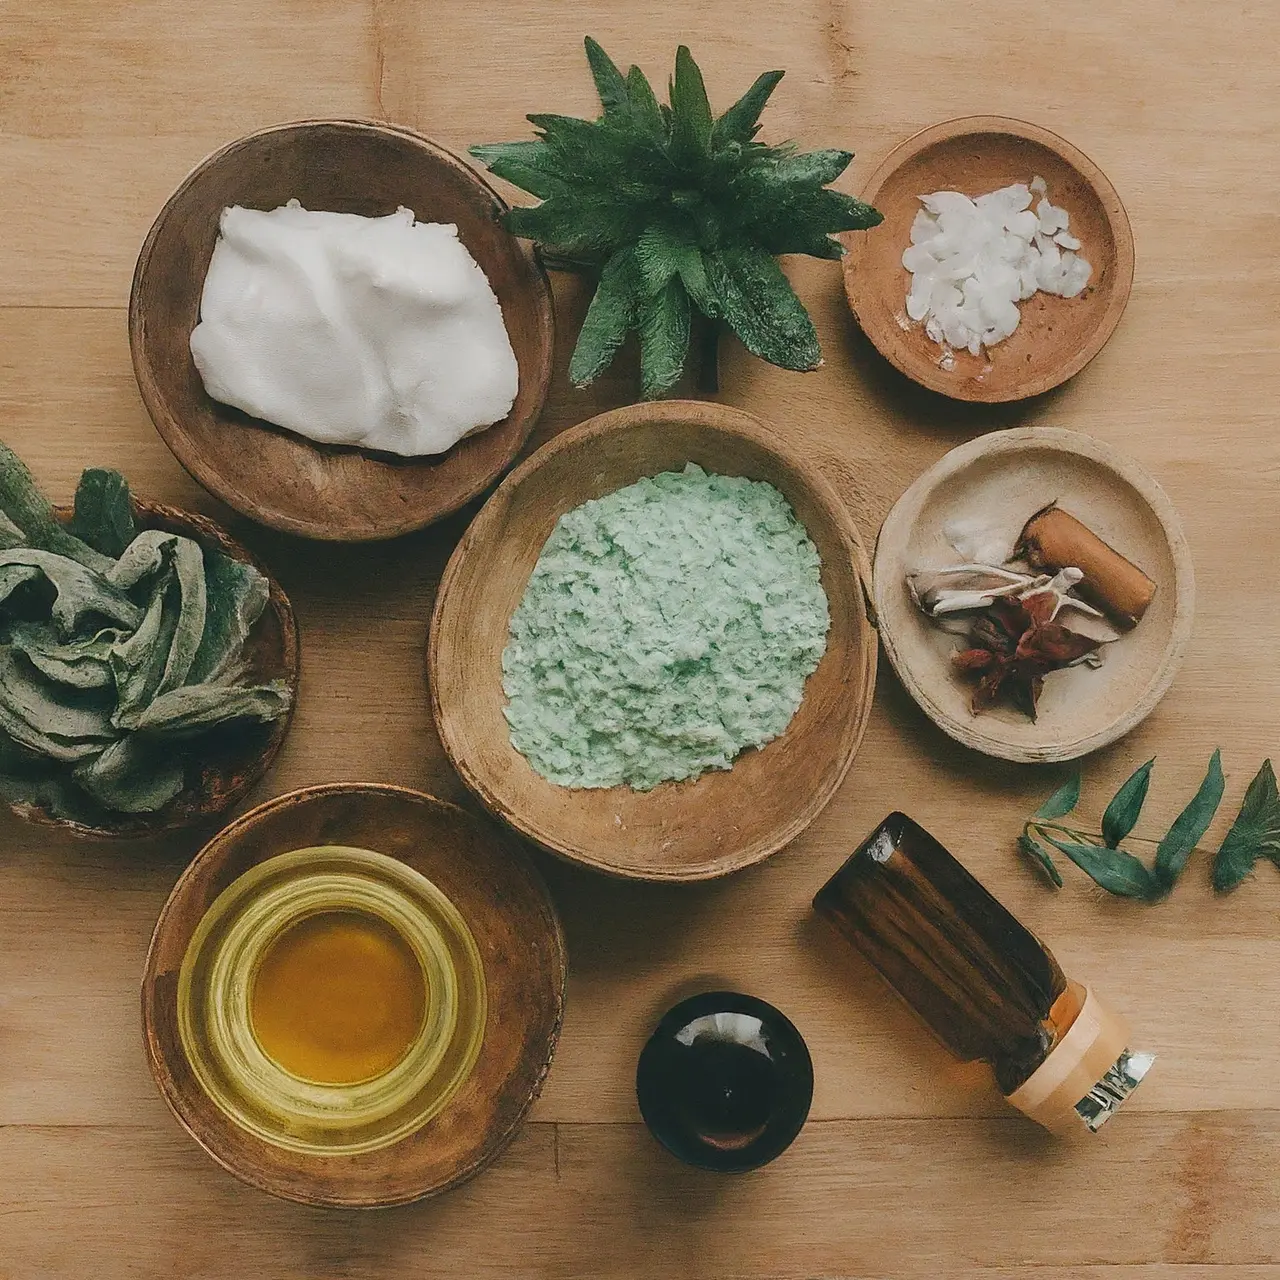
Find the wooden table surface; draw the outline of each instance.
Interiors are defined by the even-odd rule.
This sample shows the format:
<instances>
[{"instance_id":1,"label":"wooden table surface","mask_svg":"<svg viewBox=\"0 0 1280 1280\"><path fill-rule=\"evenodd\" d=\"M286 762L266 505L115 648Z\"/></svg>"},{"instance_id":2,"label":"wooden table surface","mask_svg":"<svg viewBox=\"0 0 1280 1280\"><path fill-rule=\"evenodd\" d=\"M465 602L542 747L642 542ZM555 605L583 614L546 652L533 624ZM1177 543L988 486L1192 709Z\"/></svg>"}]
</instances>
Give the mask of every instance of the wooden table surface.
<instances>
[{"instance_id":1,"label":"wooden table surface","mask_svg":"<svg viewBox=\"0 0 1280 1280\"><path fill-rule=\"evenodd\" d=\"M1200 855L1171 900L1153 908L1106 899L1072 868L1056 894L1016 856L1019 821L1065 772L1015 768L964 754L925 721L883 665L870 731L844 787L806 835L762 867L704 887L627 886L545 861L567 931L572 969L564 1039L533 1119L496 1166L459 1192L423 1205L374 1214L310 1211L248 1190L212 1164L172 1122L141 1056L136 989L152 922L196 838L151 847L94 847L0 819L0 1277L816 1277L901 1276L1256 1280L1280 1274L1280 912L1280 878L1269 866L1230 898L1214 899ZM595 112L580 40L585 31L664 82L678 41L692 45L721 108L766 67L789 70L765 118L765 136L856 149L850 190L901 137L944 117L987 111L1032 119L1067 136L1101 164L1127 202L1137 240L1137 278L1126 317L1103 355L1068 386L1029 405L965 409L917 391L890 371L858 335L843 303L838 265L803 259L789 268L817 323L828 360L815 375L787 374L726 350L722 394L809 444L842 488L869 543L894 497L945 450L991 427L1051 423L1093 433L1146 463L1180 508L1198 562L1199 606L1193 649L1168 698L1140 731L1086 763L1086 811L1095 811L1133 766L1159 752L1149 823L1167 822L1193 789L1215 744L1223 746L1229 788L1212 846L1263 756L1276 749L1280 704L1276 406L1280 403L1280 294L1273 239L1280 81L1271 6L1257 1L1113 0L1105 4L701 0L206 0L2 0L0 21L0 432L60 499L86 463L121 467L141 494L216 514L273 566L298 606L305 674L293 735L256 799L329 779L389 780L466 801L431 729L421 664L433 588L464 518L387 547L310 546L246 525L201 492L167 452L144 413L131 375L124 311L133 259L154 214L187 170L211 149L253 128L298 117L359 115L407 123L450 146L526 136L525 111ZM811 894L885 812L901 805L932 829L1079 975L1107 992L1160 1062L1120 1117L1092 1141L1060 1146L1011 1113L974 1069L953 1066L861 963L843 954L810 917ZM817 1076L812 1118L793 1148L765 1171L733 1179L687 1170L664 1155L640 1125L632 1091L634 1059L653 1020L680 989L714 980L780 1004L810 1042ZM563 374L584 301L575 281L556 279L561 336L554 392L534 442L632 396L634 368L621 368L590 394L570 390Z\"/></svg>"}]
</instances>

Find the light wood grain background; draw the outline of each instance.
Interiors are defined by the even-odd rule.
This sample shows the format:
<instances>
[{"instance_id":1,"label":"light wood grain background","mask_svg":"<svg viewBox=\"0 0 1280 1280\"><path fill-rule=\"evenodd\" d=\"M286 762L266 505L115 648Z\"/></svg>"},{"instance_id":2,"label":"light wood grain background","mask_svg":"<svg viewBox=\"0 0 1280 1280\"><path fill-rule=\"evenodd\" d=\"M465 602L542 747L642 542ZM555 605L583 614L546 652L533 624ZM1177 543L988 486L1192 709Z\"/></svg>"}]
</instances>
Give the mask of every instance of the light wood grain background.
<instances>
[{"instance_id":1,"label":"light wood grain background","mask_svg":"<svg viewBox=\"0 0 1280 1280\"><path fill-rule=\"evenodd\" d=\"M846 785L805 836L763 867L703 888L632 887L546 863L567 930L572 968L565 1037L532 1123L490 1173L438 1202L375 1215L312 1212L248 1191L207 1161L165 1112L142 1063L136 988L152 921L196 839L146 849L82 846L0 818L0 1277L828 1277L897 1276L1259 1280L1280 1275L1280 877L1268 867L1230 899L1214 900L1201 857L1168 903L1152 909L1105 900L1075 871L1055 895L1014 854L1019 820L1063 775L972 758L940 736L883 672L870 730ZM1232 810L1261 758L1278 747L1280 592L1276 592L1280 289L1273 243L1280 85L1271 3L1174 0L913 1L531 0L0 0L0 432L60 499L86 463L121 467L142 494L216 514L273 566L298 605L305 677L293 736L256 798L330 779L390 780L464 800L430 727L421 663L433 587L463 519L390 546L349 549L303 545L235 521L186 477L153 432L132 383L123 312L134 255L155 212L189 167L222 142L267 123L318 115L366 115L411 124L449 146L526 136L525 111L595 109L579 41L585 31L664 82L676 42L691 44L722 107L762 68L787 67L765 133L860 153L844 182L852 191L901 137L944 117L985 111L1023 116L1065 134L1103 166L1126 200L1137 238L1137 279L1126 319L1098 361L1057 394L1011 409L962 409L905 385L859 339L842 302L838 265L798 261L792 275L817 321L828 362L802 378L726 352L723 395L807 442L844 491L868 542L895 496L946 449L990 427L1039 422L1091 432L1136 456L1160 478L1183 515L1199 568L1199 611L1193 650L1169 697L1142 730L1088 763L1086 808L1095 810L1133 766L1160 753L1149 823L1168 821L1195 785L1214 744L1224 748ZM812 923L811 893L885 812L900 805L930 827L1055 949L1068 971L1103 988L1161 1060L1121 1118L1088 1144L1057 1146L1010 1113L974 1070L953 1066L862 966ZM661 1007L699 977L736 985L780 1004L810 1041L818 1079L812 1119L791 1151L763 1172L731 1180L684 1169L661 1153L639 1124L631 1087L635 1055ZM621 369L591 394L568 390L562 373L584 301L572 281L556 280L562 338L556 385L536 440L630 397L632 371Z\"/></svg>"}]
</instances>

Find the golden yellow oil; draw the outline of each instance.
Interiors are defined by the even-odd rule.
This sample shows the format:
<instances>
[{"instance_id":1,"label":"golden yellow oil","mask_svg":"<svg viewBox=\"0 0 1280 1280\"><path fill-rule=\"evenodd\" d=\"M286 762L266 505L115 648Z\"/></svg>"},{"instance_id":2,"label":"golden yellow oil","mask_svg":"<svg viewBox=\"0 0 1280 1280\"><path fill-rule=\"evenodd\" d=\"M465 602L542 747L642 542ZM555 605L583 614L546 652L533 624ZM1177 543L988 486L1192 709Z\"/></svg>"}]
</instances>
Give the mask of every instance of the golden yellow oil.
<instances>
[{"instance_id":1,"label":"golden yellow oil","mask_svg":"<svg viewBox=\"0 0 1280 1280\"><path fill-rule=\"evenodd\" d=\"M259 963L250 994L250 1024L264 1052L284 1070L302 1079L328 1085L351 1085L382 1075L400 1063L421 1030L427 1007L427 989L422 969L411 947L390 924L366 912L332 909L307 916L284 930L270 945Z\"/></svg>"}]
</instances>

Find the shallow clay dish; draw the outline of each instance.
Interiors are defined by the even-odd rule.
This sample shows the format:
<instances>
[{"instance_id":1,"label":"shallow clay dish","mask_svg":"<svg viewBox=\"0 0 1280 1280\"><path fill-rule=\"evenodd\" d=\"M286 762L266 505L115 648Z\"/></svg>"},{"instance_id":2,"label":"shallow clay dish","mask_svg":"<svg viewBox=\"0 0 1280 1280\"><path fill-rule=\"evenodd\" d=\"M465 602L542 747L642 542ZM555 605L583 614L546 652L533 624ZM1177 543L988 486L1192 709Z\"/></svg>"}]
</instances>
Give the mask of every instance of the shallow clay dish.
<instances>
[{"instance_id":1,"label":"shallow clay dish","mask_svg":"<svg viewBox=\"0 0 1280 1280\"><path fill-rule=\"evenodd\" d=\"M11 803L10 810L25 820L92 838L142 839L208 823L241 799L266 773L286 737L296 705L300 662L299 638L293 607L280 585L256 559L218 525L205 517L161 504L133 500L137 526L184 535L257 568L270 582L269 603L250 634L245 651L248 664L247 682L262 683L279 679L287 681L295 697L287 715L266 724L231 725L208 736L202 743L199 771L189 766L189 786L166 807L151 815L105 815L95 824L53 816L44 806ZM56 510L60 520L70 521L73 509L64 506Z\"/></svg>"},{"instance_id":2,"label":"shallow clay dish","mask_svg":"<svg viewBox=\"0 0 1280 1280\"><path fill-rule=\"evenodd\" d=\"M873 174L861 196L883 213L885 222L871 232L845 235L844 279L848 301L861 328L885 358L908 377L930 389L956 399L979 402L1015 401L1044 392L1077 374L1106 345L1125 308L1133 279L1134 249L1129 220L1117 193L1100 169L1072 144L1038 126L1003 117L977 116L940 123L900 143ZM909 322L904 308L911 278L901 261L922 194L949 189L974 197L1017 182L1030 182L1037 174L1046 180L1049 200L1070 214L1070 232L1084 242L1080 254L1094 267L1090 283L1078 298L1064 299L1040 293L1019 304L1022 320L1012 336L979 357L958 350L951 370L941 367L942 349L926 336L923 325Z\"/></svg>"},{"instance_id":3,"label":"shallow clay dish","mask_svg":"<svg viewBox=\"0 0 1280 1280\"><path fill-rule=\"evenodd\" d=\"M962 744L989 755L1017 762L1056 762L1076 759L1125 735L1152 711L1174 679L1190 638L1194 606L1194 576L1190 552L1169 498L1144 468L1091 437L1059 429L1027 428L989 434L952 451L904 492L883 524L875 556L874 591L882 641L892 664L911 695L937 725ZM1075 667L1048 675L1035 722L1004 704L976 716L969 709L972 685L953 674L949 657L960 641L931 623L912 603L904 580L907 572L959 561L943 530L955 519L983 518L1011 551L1024 524L1037 511L1054 500L1148 574L1157 584L1156 596L1139 626L1106 648L1102 668Z\"/></svg>"},{"instance_id":4,"label":"shallow clay dish","mask_svg":"<svg viewBox=\"0 0 1280 1280\"><path fill-rule=\"evenodd\" d=\"M456 510L491 484L511 464L542 409L550 379L553 335L552 307L548 282L534 251L500 226L506 205L484 179L459 158L406 128L334 119L275 126L232 143L203 161L168 200L146 238L135 269L129 311L130 348L142 398L161 436L187 470L207 489L247 517L292 534L340 542L386 539L420 528ZM519 393L507 419L472 436L437 458L399 459L346 447L317 445L209 399L188 350L222 209L231 205L270 210L293 198L309 209L376 216L409 206L420 221L451 222L495 289L519 365Z\"/></svg>"},{"instance_id":5,"label":"shallow clay dish","mask_svg":"<svg viewBox=\"0 0 1280 1280\"><path fill-rule=\"evenodd\" d=\"M468 529L445 569L432 622L428 662L433 711L444 748L463 778L491 810L546 849L593 868L627 878L669 881L715 878L762 860L795 838L826 805L854 759L872 702L877 649L863 588L865 555L847 508L823 476L781 437L741 411L701 401L629 406L600 416L554 438L507 478ZM562 513L644 477L681 468L690 460L713 472L768 481L782 491L818 549L832 619L826 653L806 685L803 702L784 734L761 749L744 752L730 769L640 792L627 788L567 789L543 779L510 744L500 666L510 621L546 539Z\"/></svg>"},{"instance_id":6,"label":"shallow clay dish","mask_svg":"<svg viewBox=\"0 0 1280 1280\"><path fill-rule=\"evenodd\" d=\"M486 1167L510 1141L540 1089L550 1064L562 1019L566 962L562 929L545 886L518 842L486 821L427 795L391 786L341 783L308 788L274 799L238 819L214 838L185 870L161 912L148 952L141 993L143 1031L148 1062L164 1099L183 1126L218 1163L249 1184L284 1198L317 1205L375 1208L415 1200L450 1189ZM483 958L488 1006L483 1043L472 1073L437 1115L395 1145L359 1154L306 1154L280 1149L232 1123L198 1086L179 1034L177 999L179 974L186 948L202 916L218 895L248 869L284 851L330 844L363 847L393 857L422 873L450 899L465 919Z\"/></svg>"}]
</instances>

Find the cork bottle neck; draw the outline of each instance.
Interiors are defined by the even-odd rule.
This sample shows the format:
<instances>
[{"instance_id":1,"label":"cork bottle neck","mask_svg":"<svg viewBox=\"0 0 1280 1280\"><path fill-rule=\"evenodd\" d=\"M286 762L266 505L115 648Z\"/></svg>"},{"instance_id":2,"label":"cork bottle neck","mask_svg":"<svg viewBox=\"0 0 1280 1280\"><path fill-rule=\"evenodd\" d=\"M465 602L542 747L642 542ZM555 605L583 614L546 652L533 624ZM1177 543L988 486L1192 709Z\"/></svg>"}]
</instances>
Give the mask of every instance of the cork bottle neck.
<instances>
[{"instance_id":1,"label":"cork bottle neck","mask_svg":"<svg viewBox=\"0 0 1280 1280\"><path fill-rule=\"evenodd\" d=\"M1038 1123L1057 1133L1096 1131L1142 1079L1154 1058L1129 1050L1129 1027L1087 987L1077 1016L1035 1072L1008 1097L1008 1101Z\"/></svg>"}]
</instances>

